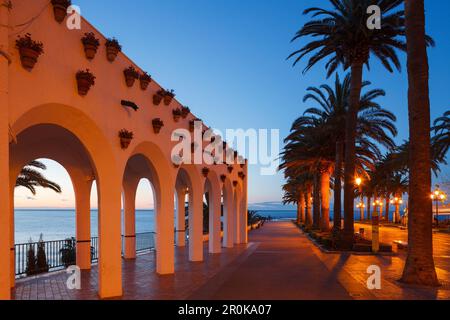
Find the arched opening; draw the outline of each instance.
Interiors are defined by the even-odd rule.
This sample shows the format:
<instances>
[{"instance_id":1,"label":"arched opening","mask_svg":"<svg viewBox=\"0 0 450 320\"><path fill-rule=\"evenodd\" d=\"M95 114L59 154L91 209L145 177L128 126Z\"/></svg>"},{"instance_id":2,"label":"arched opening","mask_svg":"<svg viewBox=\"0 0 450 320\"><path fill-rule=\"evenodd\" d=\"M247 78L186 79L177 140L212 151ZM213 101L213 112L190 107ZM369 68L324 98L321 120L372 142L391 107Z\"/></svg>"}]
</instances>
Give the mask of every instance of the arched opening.
<instances>
[{"instance_id":1,"label":"arched opening","mask_svg":"<svg viewBox=\"0 0 450 320\"><path fill-rule=\"evenodd\" d=\"M209 171L206 177L204 187L203 218L203 233L205 238L207 238L208 242L209 253L221 253L221 187L217 176L214 171Z\"/></svg>"},{"instance_id":2,"label":"arched opening","mask_svg":"<svg viewBox=\"0 0 450 320\"><path fill-rule=\"evenodd\" d=\"M182 166L179 170L176 178L175 189L177 196L177 232L180 243L182 242L181 238L185 235L187 241L189 258L190 261L203 261L203 189L200 176L195 167L186 167ZM184 220L185 222L185 226L184 233L181 229ZM187 201L187 209L184 209L186 206L182 203ZM185 213L185 217L183 217L183 210Z\"/></svg>"},{"instance_id":3,"label":"arched opening","mask_svg":"<svg viewBox=\"0 0 450 320\"><path fill-rule=\"evenodd\" d=\"M30 276L67 267L76 264L82 269L90 269L94 258L98 256L98 247L91 237L91 227L90 200L92 184L96 177L95 170L90 157L80 140L69 131L59 126L46 124L31 126L21 132L10 146L11 215L16 219L16 224L11 226L11 247L15 249L11 255L12 285L16 276ZM26 195L21 187L15 190L16 183L25 184L30 178L25 175L39 169L39 163L33 162L36 158L50 169L43 172L47 179L61 185L63 191L62 195L51 194L52 184L43 180L41 184L51 186L45 190L41 190L37 197ZM25 197L29 202L29 206L41 211L28 212L28 217L19 214L15 216L15 208L23 206L20 196ZM35 221L28 229L21 229L27 222L22 219L31 219ZM31 184L39 185L38 181L31 180ZM31 245L28 241L30 237L33 239ZM33 201L37 205L30 205ZM34 187L29 187L30 192ZM42 232L43 238L39 239Z\"/></svg>"}]
</instances>

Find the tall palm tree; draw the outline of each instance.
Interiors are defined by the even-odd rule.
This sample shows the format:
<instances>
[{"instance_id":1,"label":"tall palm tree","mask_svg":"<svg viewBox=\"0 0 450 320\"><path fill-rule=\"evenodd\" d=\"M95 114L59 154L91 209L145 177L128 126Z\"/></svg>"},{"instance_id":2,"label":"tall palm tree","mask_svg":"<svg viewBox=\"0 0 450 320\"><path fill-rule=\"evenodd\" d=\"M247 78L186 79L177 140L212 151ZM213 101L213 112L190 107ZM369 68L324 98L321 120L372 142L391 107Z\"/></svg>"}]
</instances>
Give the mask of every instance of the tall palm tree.
<instances>
[{"instance_id":1,"label":"tall palm tree","mask_svg":"<svg viewBox=\"0 0 450 320\"><path fill-rule=\"evenodd\" d=\"M324 124L332 134L329 134L329 143L334 144L335 148L333 152L335 156L334 165L334 221L337 222L334 226L335 231L340 230L341 212L341 172L345 143L344 139L345 135L345 123L349 108L350 85L351 81L350 75L348 75L341 81L337 73L333 88L325 84L319 87L311 87L307 89L308 93L304 98L305 103L311 101L317 104L318 107L307 108L303 117L296 121L297 124L306 123L313 123L315 119L320 119L320 122ZM371 165L372 160L381 156L379 149L372 143L375 142L380 144L389 149L395 148L395 144L391 136L397 136L397 130L395 126L396 117L390 112L382 108L375 100L385 95L384 91L380 89L374 89L366 92L361 96L358 113L356 130L358 155L359 161L357 161L357 171L363 174ZM363 145L370 145L369 150L369 157L368 161L362 162L364 151ZM365 81L362 85L363 89L369 86L371 82Z\"/></svg>"},{"instance_id":2,"label":"tall palm tree","mask_svg":"<svg viewBox=\"0 0 450 320\"><path fill-rule=\"evenodd\" d=\"M363 78L363 65L369 66L370 55L375 56L389 72L393 72L393 67L400 69L400 63L395 50L406 51L406 46L402 38L405 34L404 27L404 14L401 10L393 12L403 1L399 0L329 0L334 9L329 10L316 7L305 10L303 14L312 14L313 20L305 24L297 33L292 41L307 37L314 38L302 48L292 53L288 58L296 57L294 65L307 55L312 54L303 72L307 71L319 62L327 58L326 67L328 77L341 65L346 70L350 68L351 72L351 83L349 105L349 110L347 117L345 135L346 146L345 150L344 191L344 209L345 213L344 238L347 247L351 247L353 243L354 231L353 211L354 203L354 181L356 154L356 146L355 148L357 117ZM367 25L367 8L372 5L378 5L383 16L380 29L368 30Z\"/></svg>"},{"instance_id":3,"label":"tall palm tree","mask_svg":"<svg viewBox=\"0 0 450 320\"><path fill-rule=\"evenodd\" d=\"M16 187L24 187L28 189L35 196L37 191L36 188L38 187L47 188L52 190L60 194L62 191L61 187L56 183L47 179L38 169L43 170L47 169L44 163L37 161L32 161L23 168L20 173L16 181Z\"/></svg>"},{"instance_id":4,"label":"tall palm tree","mask_svg":"<svg viewBox=\"0 0 450 320\"><path fill-rule=\"evenodd\" d=\"M441 158L445 158L445 154L446 155L450 148L450 111L447 111L443 116L435 120L433 129L436 135L433 138L433 144L437 147L439 154Z\"/></svg>"},{"instance_id":5,"label":"tall palm tree","mask_svg":"<svg viewBox=\"0 0 450 320\"><path fill-rule=\"evenodd\" d=\"M431 188L431 174L430 133L429 126L430 122L429 79L429 71L427 51L427 39L425 31L425 9L423 0L406 0L405 5L408 69L408 79L409 83L408 98L410 141L410 159L409 163L410 179L409 192L408 247L408 253L402 277L402 282L422 285L435 286L439 285L433 257L432 224L432 202L429 196Z\"/></svg>"}]
</instances>

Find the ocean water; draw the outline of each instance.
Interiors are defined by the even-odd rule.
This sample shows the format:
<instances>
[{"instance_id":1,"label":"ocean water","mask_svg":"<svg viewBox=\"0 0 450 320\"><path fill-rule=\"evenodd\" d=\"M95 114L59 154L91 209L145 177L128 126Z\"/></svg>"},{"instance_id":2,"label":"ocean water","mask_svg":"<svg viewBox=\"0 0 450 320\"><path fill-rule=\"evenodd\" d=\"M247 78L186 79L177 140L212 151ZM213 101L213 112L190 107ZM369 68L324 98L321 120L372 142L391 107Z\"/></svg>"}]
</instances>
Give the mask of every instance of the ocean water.
<instances>
[{"instance_id":1,"label":"ocean water","mask_svg":"<svg viewBox=\"0 0 450 320\"><path fill-rule=\"evenodd\" d=\"M34 241L38 241L42 232L44 241L63 240L75 236L76 229L75 224L75 210L70 209L64 210L51 210L45 209L35 210L15 209L15 243L28 243L30 238ZM136 210L136 233L149 232L155 232L154 210ZM293 211L274 211L257 211L261 216L272 217L278 219L295 218L297 212ZM97 210L91 210L91 236L94 237L98 235L98 214Z\"/></svg>"}]
</instances>

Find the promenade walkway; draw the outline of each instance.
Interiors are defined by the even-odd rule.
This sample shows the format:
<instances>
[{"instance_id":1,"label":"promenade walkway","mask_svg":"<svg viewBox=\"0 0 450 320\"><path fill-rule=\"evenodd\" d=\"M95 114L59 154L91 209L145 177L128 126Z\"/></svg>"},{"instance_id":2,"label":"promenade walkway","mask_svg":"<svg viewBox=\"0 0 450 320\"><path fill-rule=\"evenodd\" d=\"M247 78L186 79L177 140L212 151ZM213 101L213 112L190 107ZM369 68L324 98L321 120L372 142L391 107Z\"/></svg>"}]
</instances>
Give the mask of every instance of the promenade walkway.
<instances>
[{"instance_id":1,"label":"promenade walkway","mask_svg":"<svg viewBox=\"0 0 450 320\"><path fill-rule=\"evenodd\" d=\"M201 263L189 262L186 248L176 248L176 271L174 275L166 276L158 276L155 272L155 253L140 255L135 261L123 261L123 280L124 294L122 299L152 299L177 300L210 299L214 300L231 299L235 300L250 299L273 300L307 300L386 299L450 299L450 270L448 270L448 257L442 254L448 251L448 235L439 235L437 267L439 277L444 285L436 289L426 289L404 286L397 282L403 269L405 253L399 252L392 256L370 256L347 254L332 254L321 252L292 222L272 222L266 224L263 228L250 232L250 244L225 250L219 255L208 254L205 245L205 261ZM12 292L16 299L97 299L97 268L95 265L91 271L83 272L82 289L73 291L67 290L65 284L67 277L65 273L52 274L42 277L18 281L17 286ZM368 290L367 285L367 268L372 265L378 265L382 271L382 290ZM381 238L389 242L405 235L403 230L382 228ZM366 227L366 233L370 234L370 228Z\"/></svg>"}]
</instances>

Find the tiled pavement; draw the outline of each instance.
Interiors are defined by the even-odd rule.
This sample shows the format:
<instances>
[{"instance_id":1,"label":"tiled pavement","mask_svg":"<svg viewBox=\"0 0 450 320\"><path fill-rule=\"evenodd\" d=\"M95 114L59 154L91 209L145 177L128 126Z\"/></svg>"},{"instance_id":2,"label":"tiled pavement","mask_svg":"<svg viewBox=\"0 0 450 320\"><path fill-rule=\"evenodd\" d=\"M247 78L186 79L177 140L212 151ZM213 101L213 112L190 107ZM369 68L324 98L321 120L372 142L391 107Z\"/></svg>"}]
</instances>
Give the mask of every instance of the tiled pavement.
<instances>
[{"instance_id":1,"label":"tiled pavement","mask_svg":"<svg viewBox=\"0 0 450 320\"><path fill-rule=\"evenodd\" d=\"M275 222L266 224L263 228L252 232L249 245L226 249L219 255L208 255L205 245L205 261L201 263L188 262L186 248L176 248L176 271L174 275L166 276L158 276L155 272L154 254L141 255L134 261L123 261L123 281L124 295L121 299L238 299L267 299L271 300L288 299L450 299L449 235L435 235L436 248L435 252L438 275L444 286L437 289L425 289L404 286L398 283L404 264L405 252L400 252L393 256L366 256L346 254L325 254L316 247L290 222ZM19 281L13 295L18 299L97 299L97 269L94 265L92 271L82 273L82 290L68 291L65 285L67 277L65 273L53 274L43 277ZM382 290L367 290L366 283L368 276L366 271L369 265L378 265L382 270ZM398 229L381 228L381 241L404 240L406 232ZM364 226L369 237L370 227Z\"/></svg>"}]
</instances>

